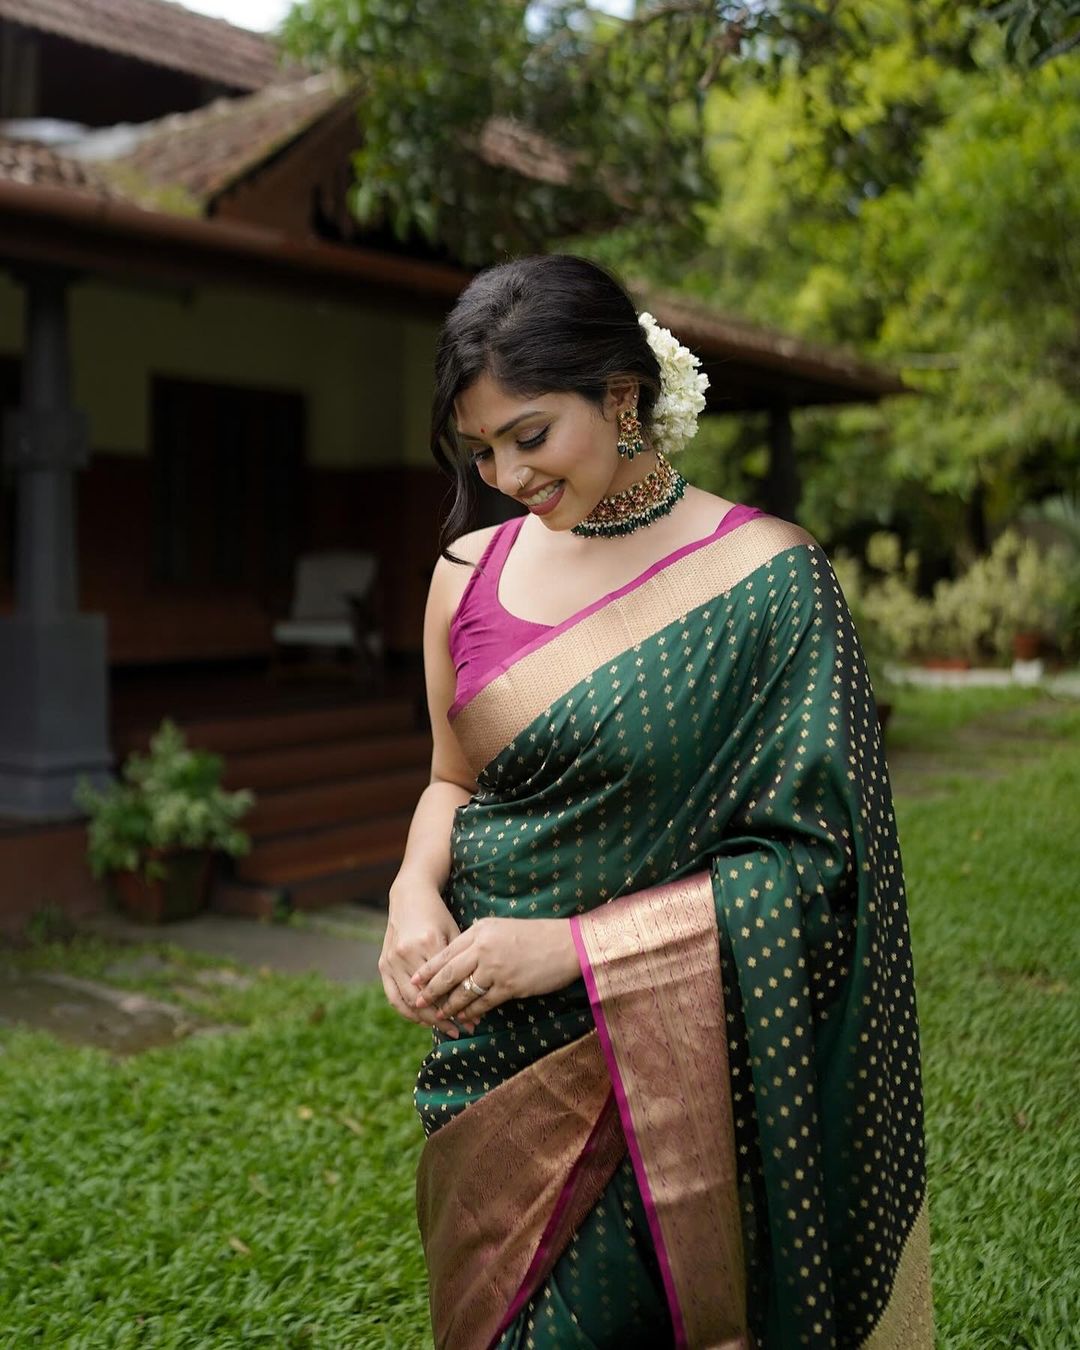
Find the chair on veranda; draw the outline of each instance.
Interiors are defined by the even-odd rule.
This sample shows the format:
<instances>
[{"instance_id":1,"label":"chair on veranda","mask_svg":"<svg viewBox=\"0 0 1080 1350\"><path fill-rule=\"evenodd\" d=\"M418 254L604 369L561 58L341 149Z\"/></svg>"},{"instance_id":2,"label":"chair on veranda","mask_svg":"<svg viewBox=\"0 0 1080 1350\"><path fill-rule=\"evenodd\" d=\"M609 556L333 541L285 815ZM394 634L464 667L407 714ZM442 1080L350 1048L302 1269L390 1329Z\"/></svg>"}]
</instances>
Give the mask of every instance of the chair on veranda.
<instances>
[{"instance_id":1,"label":"chair on veranda","mask_svg":"<svg viewBox=\"0 0 1080 1350\"><path fill-rule=\"evenodd\" d=\"M276 650L272 674L281 675L287 667L281 656L289 649L298 647L311 654L347 652L353 677L363 683L375 683L382 671L384 644L380 612L378 562L374 554L366 551L323 551L301 555L296 563L292 603L289 618L274 623L273 634ZM304 666L288 662L288 669L304 671Z\"/></svg>"}]
</instances>

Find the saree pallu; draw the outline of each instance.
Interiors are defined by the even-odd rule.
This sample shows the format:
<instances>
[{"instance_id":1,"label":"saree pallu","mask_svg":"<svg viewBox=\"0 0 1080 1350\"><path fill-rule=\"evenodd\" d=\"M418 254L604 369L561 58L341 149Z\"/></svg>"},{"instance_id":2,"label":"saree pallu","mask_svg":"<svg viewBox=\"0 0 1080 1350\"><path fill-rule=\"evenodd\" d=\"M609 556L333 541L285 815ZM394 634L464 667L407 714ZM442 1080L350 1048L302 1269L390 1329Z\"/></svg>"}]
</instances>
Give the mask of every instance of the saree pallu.
<instances>
[{"instance_id":1,"label":"saree pallu","mask_svg":"<svg viewBox=\"0 0 1080 1350\"><path fill-rule=\"evenodd\" d=\"M418 1217L430 1274L433 1331L440 1350L527 1346L859 1347L925 1350L933 1344L918 1026L901 860L873 698L851 619L828 561L805 531L767 516L675 552L640 578L529 644L450 716L477 778L478 792L455 813L446 900L462 929L485 915L570 919L583 977L556 994L504 1003L459 1041L437 1034L417 1080L416 1102L428 1136L418 1176Z\"/></svg>"}]
</instances>

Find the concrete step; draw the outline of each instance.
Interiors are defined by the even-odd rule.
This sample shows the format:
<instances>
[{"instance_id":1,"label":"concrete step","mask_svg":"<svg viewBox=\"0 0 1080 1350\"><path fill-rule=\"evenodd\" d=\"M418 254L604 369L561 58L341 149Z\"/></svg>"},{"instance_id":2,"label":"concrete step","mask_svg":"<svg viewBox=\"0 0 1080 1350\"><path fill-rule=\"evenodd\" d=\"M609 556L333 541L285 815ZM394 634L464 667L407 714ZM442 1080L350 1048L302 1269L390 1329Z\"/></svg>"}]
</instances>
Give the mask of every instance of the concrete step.
<instances>
[{"instance_id":1,"label":"concrete step","mask_svg":"<svg viewBox=\"0 0 1080 1350\"><path fill-rule=\"evenodd\" d=\"M394 732L351 740L282 747L269 750L234 754L226 761L223 782L228 789L249 788L256 792L350 779L406 768L417 768L430 763L431 741L428 732Z\"/></svg>"},{"instance_id":2,"label":"concrete step","mask_svg":"<svg viewBox=\"0 0 1080 1350\"><path fill-rule=\"evenodd\" d=\"M401 850L397 850L391 860L382 863L352 868L339 872L299 879L289 885L288 892L290 903L294 909L312 911L339 904L360 902L386 908L388 903L388 891L400 867Z\"/></svg>"},{"instance_id":3,"label":"concrete step","mask_svg":"<svg viewBox=\"0 0 1080 1350\"><path fill-rule=\"evenodd\" d=\"M227 757L242 753L272 751L283 746L297 747L398 732L411 733L418 729L418 712L415 700L408 697L387 697L337 706L265 712L219 717L176 718L190 746L212 750ZM123 757L132 749L146 752L152 730L142 729L127 732L116 746L117 755Z\"/></svg>"},{"instance_id":4,"label":"concrete step","mask_svg":"<svg viewBox=\"0 0 1080 1350\"><path fill-rule=\"evenodd\" d=\"M381 816L365 823L316 829L257 842L249 855L235 860L235 879L266 886L286 886L292 891L298 883L337 873L377 867L384 868L396 865L403 854L412 812L403 812L396 815Z\"/></svg>"},{"instance_id":5,"label":"concrete step","mask_svg":"<svg viewBox=\"0 0 1080 1350\"><path fill-rule=\"evenodd\" d=\"M351 781L305 784L291 788L260 792L252 809L243 821L243 828L256 838L339 824L353 823L413 809L431 777L426 763L424 767L409 767Z\"/></svg>"}]
</instances>

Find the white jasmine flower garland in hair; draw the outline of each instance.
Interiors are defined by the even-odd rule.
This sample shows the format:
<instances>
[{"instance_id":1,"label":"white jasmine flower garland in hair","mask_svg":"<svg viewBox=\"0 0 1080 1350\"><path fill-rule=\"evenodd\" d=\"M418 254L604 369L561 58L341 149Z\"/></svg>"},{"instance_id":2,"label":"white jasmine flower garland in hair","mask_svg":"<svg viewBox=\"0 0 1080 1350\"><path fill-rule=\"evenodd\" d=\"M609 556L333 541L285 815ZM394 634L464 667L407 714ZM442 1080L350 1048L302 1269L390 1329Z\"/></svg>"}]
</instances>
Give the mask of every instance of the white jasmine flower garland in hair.
<instances>
[{"instance_id":1,"label":"white jasmine flower garland in hair","mask_svg":"<svg viewBox=\"0 0 1080 1350\"><path fill-rule=\"evenodd\" d=\"M638 317L660 366L661 378L661 391L653 413L651 436L654 448L665 455L670 455L682 449L695 434L698 417L706 403L704 392L709 386L708 376L698 370L701 364L700 359L678 341L670 331L660 326L649 312L642 312Z\"/></svg>"}]
</instances>

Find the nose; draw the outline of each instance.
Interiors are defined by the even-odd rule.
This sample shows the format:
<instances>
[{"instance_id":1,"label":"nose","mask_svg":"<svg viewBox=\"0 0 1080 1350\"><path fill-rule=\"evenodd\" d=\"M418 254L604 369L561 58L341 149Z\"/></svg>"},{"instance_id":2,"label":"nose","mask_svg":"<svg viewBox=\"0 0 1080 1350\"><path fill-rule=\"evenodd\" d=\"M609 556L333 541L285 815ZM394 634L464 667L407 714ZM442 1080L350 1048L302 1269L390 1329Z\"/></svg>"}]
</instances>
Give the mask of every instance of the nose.
<instances>
[{"instance_id":1,"label":"nose","mask_svg":"<svg viewBox=\"0 0 1080 1350\"><path fill-rule=\"evenodd\" d=\"M502 466L497 466L496 479L498 490L507 495L517 496L527 487L533 475L530 469L520 465L506 464Z\"/></svg>"}]
</instances>

